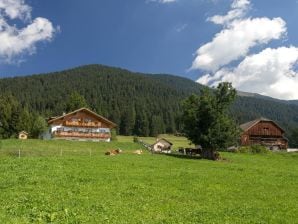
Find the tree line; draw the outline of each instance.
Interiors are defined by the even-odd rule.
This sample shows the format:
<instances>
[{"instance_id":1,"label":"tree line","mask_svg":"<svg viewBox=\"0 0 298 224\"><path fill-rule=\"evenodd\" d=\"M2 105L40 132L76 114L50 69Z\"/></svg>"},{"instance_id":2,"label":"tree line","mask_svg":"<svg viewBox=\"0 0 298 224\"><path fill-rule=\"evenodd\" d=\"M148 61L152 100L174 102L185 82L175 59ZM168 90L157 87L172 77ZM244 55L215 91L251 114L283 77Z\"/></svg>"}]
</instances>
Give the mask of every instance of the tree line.
<instances>
[{"instance_id":1,"label":"tree line","mask_svg":"<svg viewBox=\"0 0 298 224\"><path fill-rule=\"evenodd\" d=\"M29 133L31 138L38 138L41 133L46 130L47 124L44 118L35 112L30 112L27 106L23 107L17 99L11 94L2 94L0 97L0 138L13 138L17 137L19 132L24 130Z\"/></svg>"},{"instance_id":2,"label":"tree line","mask_svg":"<svg viewBox=\"0 0 298 224\"><path fill-rule=\"evenodd\" d=\"M122 135L155 136L161 133L183 133L182 108L182 101L192 94L200 94L203 86L188 79L176 76L160 74L156 75L136 73L121 69L99 65L88 65L60 72L22 77L0 79L0 94L6 97L13 98L13 107L19 108L17 113L4 110L7 106L0 106L5 113L0 115L3 123L1 136L8 137L14 135L21 127L20 125L16 126L16 117L20 117L21 112L25 114L30 114L30 123L22 126L30 132L34 133L33 123L35 119L43 117L45 119L52 116L62 115L62 113L70 111L83 105L118 124L117 133ZM251 97L242 97L238 96L234 104L228 109L238 125L262 116L277 121L287 132L287 136L292 143L294 130L298 125L298 105L289 104ZM77 99L80 104L75 104Z\"/></svg>"}]
</instances>

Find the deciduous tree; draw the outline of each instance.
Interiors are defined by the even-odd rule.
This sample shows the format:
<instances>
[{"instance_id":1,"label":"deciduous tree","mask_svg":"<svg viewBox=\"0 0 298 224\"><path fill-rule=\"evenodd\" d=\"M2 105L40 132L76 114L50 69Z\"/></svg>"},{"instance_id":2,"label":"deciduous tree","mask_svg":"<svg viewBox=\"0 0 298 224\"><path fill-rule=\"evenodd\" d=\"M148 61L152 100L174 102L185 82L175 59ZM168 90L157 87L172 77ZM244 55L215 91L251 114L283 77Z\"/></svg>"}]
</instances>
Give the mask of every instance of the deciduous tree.
<instances>
[{"instance_id":1,"label":"deciduous tree","mask_svg":"<svg viewBox=\"0 0 298 224\"><path fill-rule=\"evenodd\" d=\"M230 83L222 83L213 91L207 88L202 91L200 96L194 95L191 96L184 101L183 108L184 131L189 140L196 145L202 145L202 152L201 157L214 160L220 158L217 150L226 148L235 144L236 144L239 136L239 131L238 127L232 118L228 114L228 109L235 99L236 95L236 91Z\"/></svg>"}]
</instances>

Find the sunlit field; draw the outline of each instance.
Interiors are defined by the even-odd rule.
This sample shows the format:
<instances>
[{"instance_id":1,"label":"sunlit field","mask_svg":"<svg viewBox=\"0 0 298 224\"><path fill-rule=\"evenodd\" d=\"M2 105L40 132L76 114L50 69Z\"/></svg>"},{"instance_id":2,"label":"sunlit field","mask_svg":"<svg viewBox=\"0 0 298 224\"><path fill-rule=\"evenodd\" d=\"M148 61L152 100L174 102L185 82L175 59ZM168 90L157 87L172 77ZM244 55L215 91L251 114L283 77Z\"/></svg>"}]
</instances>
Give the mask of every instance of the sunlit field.
<instances>
[{"instance_id":1,"label":"sunlit field","mask_svg":"<svg viewBox=\"0 0 298 224\"><path fill-rule=\"evenodd\" d=\"M284 153L257 155L244 154L222 153L224 160L216 162L203 160L196 158L154 154L147 152L141 155L131 153L137 149L141 149L141 145L133 142L133 137L119 137L118 142L104 143L30 140L26 141L12 140L3 140L0 155L0 187L1 191L0 204L0 223L147 223L298 223L298 154L288 154ZM169 136L175 147L188 145L188 140ZM104 155L105 150L121 148L124 153L116 156L108 156ZM146 142L151 143L147 137Z\"/></svg>"}]
</instances>

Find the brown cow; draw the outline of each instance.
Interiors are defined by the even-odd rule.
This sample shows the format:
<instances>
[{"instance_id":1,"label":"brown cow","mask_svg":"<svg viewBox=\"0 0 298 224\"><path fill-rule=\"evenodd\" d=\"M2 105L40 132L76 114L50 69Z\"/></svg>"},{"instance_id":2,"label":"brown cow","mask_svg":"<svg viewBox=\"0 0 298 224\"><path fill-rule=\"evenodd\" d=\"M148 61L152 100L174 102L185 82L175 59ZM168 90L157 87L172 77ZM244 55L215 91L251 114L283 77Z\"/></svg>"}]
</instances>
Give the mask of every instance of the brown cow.
<instances>
[{"instance_id":1,"label":"brown cow","mask_svg":"<svg viewBox=\"0 0 298 224\"><path fill-rule=\"evenodd\" d=\"M105 155L108 155L112 156L122 153L122 150L120 149L114 149L110 150L106 152L105 151Z\"/></svg>"}]
</instances>

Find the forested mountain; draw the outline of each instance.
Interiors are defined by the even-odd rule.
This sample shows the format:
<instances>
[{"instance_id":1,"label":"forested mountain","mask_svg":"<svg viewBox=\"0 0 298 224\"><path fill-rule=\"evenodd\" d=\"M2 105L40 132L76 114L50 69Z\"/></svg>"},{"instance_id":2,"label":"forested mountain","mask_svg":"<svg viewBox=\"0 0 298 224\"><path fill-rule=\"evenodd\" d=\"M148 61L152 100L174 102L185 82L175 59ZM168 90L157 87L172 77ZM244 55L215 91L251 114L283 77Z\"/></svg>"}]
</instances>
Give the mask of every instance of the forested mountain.
<instances>
[{"instance_id":1,"label":"forested mountain","mask_svg":"<svg viewBox=\"0 0 298 224\"><path fill-rule=\"evenodd\" d=\"M159 75L136 73L121 69L99 65L88 65L69 70L49 74L35 75L23 77L8 78L0 79L0 94L11 94L18 100L23 108L27 108L31 112L37 113L45 117L60 115L67 110L67 103L70 95L76 92L85 98L87 103L91 109L108 118L118 124L118 130L120 134L129 135L154 135L166 132L173 133L181 131L180 117L181 107L181 101L191 94L199 94L203 86L188 79L176 76L159 74ZM273 100L260 97L246 96L241 95L237 99L231 111L236 119L240 123L262 116L275 120L288 131L298 125L298 106L285 101Z\"/></svg>"}]
</instances>

